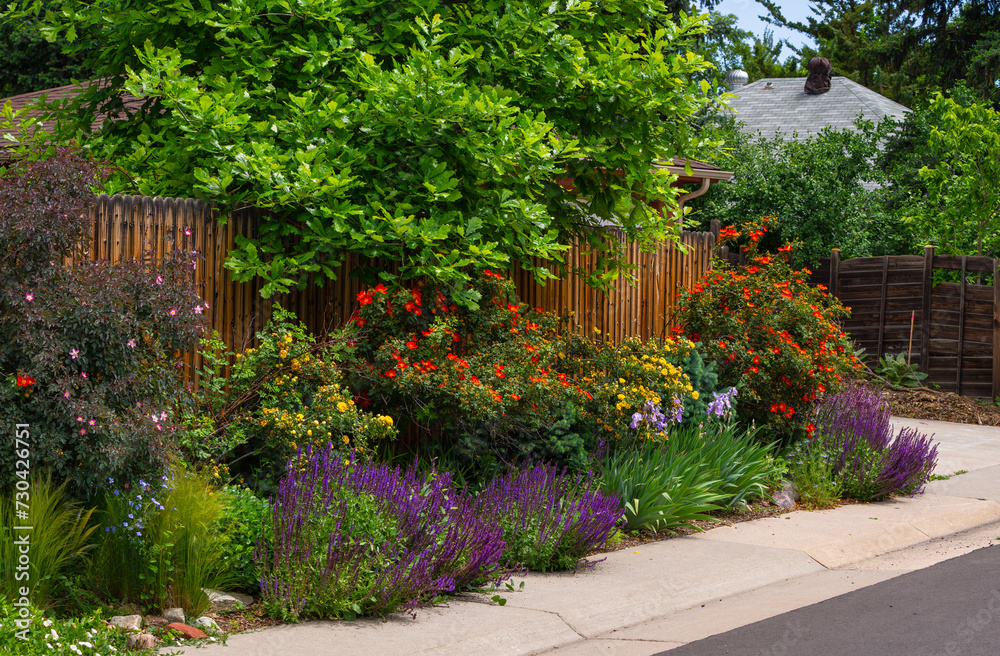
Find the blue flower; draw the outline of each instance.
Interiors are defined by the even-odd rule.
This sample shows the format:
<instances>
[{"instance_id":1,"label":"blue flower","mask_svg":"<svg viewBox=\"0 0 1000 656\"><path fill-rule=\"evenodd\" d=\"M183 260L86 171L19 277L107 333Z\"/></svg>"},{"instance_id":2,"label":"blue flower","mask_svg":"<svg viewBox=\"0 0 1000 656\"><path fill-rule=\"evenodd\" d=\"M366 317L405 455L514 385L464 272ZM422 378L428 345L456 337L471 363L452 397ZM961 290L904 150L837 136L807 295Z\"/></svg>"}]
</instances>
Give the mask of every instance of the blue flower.
<instances>
[{"instance_id":1,"label":"blue flower","mask_svg":"<svg viewBox=\"0 0 1000 656\"><path fill-rule=\"evenodd\" d=\"M132 519L134 518L132 513L129 513L128 516L131 520Z\"/></svg>"}]
</instances>

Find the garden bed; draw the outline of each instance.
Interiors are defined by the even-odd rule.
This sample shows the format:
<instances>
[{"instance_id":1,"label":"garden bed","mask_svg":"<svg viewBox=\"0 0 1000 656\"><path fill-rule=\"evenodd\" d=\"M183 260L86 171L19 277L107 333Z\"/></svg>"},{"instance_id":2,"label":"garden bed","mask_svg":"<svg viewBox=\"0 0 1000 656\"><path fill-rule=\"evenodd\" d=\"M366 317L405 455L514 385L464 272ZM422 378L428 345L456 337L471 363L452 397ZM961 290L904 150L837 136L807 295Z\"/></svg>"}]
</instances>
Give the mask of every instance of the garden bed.
<instances>
[{"instance_id":1,"label":"garden bed","mask_svg":"<svg viewBox=\"0 0 1000 656\"><path fill-rule=\"evenodd\" d=\"M896 416L917 419L933 420L1000 427L1000 406L989 404L985 401L952 393L926 389L899 391L886 386L883 392L883 399L892 403L892 413Z\"/></svg>"}]
</instances>

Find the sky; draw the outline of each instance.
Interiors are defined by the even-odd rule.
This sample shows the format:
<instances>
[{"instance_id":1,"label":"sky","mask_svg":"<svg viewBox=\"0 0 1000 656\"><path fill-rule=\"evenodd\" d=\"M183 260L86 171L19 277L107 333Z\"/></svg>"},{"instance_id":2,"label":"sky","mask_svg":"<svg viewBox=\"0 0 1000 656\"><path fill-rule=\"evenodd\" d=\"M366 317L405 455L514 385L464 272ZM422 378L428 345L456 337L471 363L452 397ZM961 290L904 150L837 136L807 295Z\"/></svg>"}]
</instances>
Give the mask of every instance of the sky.
<instances>
[{"instance_id":1,"label":"sky","mask_svg":"<svg viewBox=\"0 0 1000 656\"><path fill-rule=\"evenodd\" d=\"M739 19L737 26L754 34L759 37L763 36L764 28L773 30L775 42L786 38L793 44L797 46L811 41L807 36L798 32L785 28L773 26L760 20L758 16L767 14L767 9L753 0L724 0L714 11L720 13L735 14ZM778 0L777 4L781 9L784 16L787 20L805 22L808 17L813 15L806 0ZM786 46L779 57L782 61L792 53Z\"/></svg>"}]
</instances>

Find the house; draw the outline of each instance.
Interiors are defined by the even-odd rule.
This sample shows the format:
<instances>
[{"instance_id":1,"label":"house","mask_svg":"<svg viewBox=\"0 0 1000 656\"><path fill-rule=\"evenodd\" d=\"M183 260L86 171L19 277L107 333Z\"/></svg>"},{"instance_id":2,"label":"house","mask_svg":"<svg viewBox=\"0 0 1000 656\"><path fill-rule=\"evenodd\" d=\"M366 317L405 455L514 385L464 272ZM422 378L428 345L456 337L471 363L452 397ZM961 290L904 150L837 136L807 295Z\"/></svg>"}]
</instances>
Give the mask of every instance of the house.
<instances>
[{"instance_id":1,"label":"house","mask_svg":"<svg viewBox=\"0 0 1000 656\"><path fill-rule=\"evenodd\" d=\"M900 120L911 110L845 77L832 77L829 91L816 95L804 92L805 78L766 78L746 83L746 72L734 71L727 76L730 92L737 95L727 100L728 114L734 116L742 132L750 134L760 133L762 138L769 139L779 132L785 139L805 140L828 126L840 130L855 130L854 122L858 116L875 123L888 119Z\"/></svg>"}]
</instances>

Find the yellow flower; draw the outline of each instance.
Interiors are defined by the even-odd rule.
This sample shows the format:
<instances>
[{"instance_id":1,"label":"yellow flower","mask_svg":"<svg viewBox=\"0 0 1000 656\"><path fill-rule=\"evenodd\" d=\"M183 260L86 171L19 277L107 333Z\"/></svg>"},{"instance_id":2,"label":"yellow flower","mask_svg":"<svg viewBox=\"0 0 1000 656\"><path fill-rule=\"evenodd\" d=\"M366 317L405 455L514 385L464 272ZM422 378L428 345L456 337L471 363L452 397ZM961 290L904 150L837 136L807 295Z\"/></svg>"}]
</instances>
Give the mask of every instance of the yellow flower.
<instances>
[{"instance_id":1,"label":"yellow flower","mask_svg":"<svg viewBox=\"0 0 1000 656\"><path fill-rule=\"evenodd\" d=\"M379 420L386 424L386 425L391 426L393 425L393 420L391 416L383 415L379 417Z\"/></svg>"},{"instance_id":2,"label":"yellow flower","mask_svg":"<svg viewBox=\"0 0 1000 656\"><path fill-rule=\"evenodd\" d=\"M618 394L617 397L620 400L624 400L625 398L626 397L622 394Z\"/></svg>"},{"instance_id":3,"label":"yellow flower","mask_svg":"<svg viewBox=\"0 0 1000 656\"><path fill-rule=\"evenodd\" d=\"M283 359L287 357L288 354L286 350L282 349L279 353L279 357Z\"/></svg>"},{"instance_id":4,"label":"yellow flower","mask_svg":"<svg viewBox=\"0 0 1000 656\"><path fill-rule=\"evenodd\" d=\"M284 340L286 343L290 343L294 340L293 339L291 335L286 335L284 339Z\"/></svg>"},{"instance_id":5,"label":"yellow flower","mask_svg":"<svg viewBox=\"0 0 1000 656\"><path fill-rule=\"evenodd\" d=\"M307 436L310 437L312 436L312 431L311 429L307 431Z\"/></svg>"},{"instance_id":6,"label":"yellow flower","mask_svg":"<svg viewBox=\"0 0 1000 656\"><path fill-rule=\"evenodd\" d=\"M344 444L349 444L350 441L348 436L344 434L343 438Z\"/></svg>"},{"instance_id":7,"label":"yellow flower","mask_svg":"<svg viewBox=\"0 0 1000 656\"><path fill-rule=\"evenodd\" d=\"M348 405L344 402L342 401L337 404L337 408L340 412L344 412L348 410Z\"/></svg>"},{"instance_id":8,"label":"yellow flower","mask_svg":"<svg viewBox=\"0 0 1000 656\"><path fill-rule=\"evenodd\" d=\"M625 379L621 378L619 378L618 381L619 383L624 384L626 383Z\"/></svg>"},{"instance_id":9,"label":"yellow flower","mask_svg":"<svg viewBox=\"0 0 1000 656\"><path fill-rule=\"evenodd\" d=\"M692 397L695 401L696 400L699 398L699 392L696 390L695 389L692 393Z\"/></svg>"},{"instance_id":10,"label":"yellow flower","mask_svg":"<svg viewBox=\"0 0 1000 656\"><path fill-rule=\"evenodd\" d=\"M343 464L346 468L350 464L348 459L346 459L343 462Z\"/></svg>"}]
</instances>

